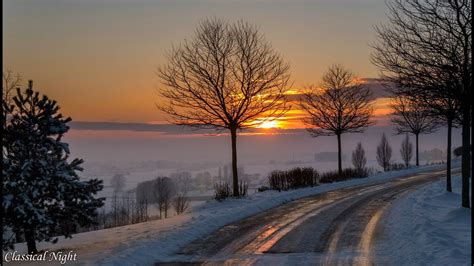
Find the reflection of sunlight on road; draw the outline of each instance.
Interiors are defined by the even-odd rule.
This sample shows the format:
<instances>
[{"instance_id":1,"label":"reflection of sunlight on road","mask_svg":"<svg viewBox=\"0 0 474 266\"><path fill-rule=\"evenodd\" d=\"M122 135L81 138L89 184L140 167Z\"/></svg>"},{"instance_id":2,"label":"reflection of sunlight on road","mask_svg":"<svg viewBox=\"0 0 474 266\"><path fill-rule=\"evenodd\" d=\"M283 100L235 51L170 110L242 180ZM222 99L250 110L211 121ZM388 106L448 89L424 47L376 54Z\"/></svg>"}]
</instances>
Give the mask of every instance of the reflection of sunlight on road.
<instances>
[{"instance_id":1,"label":"reflection of sunlight on road","mask_svg":"<svg viewBox=\"0 0 474 266\"><path fill-rule=\"evenodd\" d=\"M371 265L371 251L372 243L374 236L375 230L382 215L385 208L380 208L371 218L368 223L362 235L362 237L359 243L359 248L361 253L357 260L357 265Z\"/></svg>"},{"instance_id":2,"label":"reflection of sunlight on road","mask_svg":"<svg viewBox=\"0 0 474 266\"><path fill-rule=\"evenodd\" d=\"M324 265L331 265L333 261L333 257L335 252L336 252L337 246L337 244L341 235L341 227L344 227L346 223L342 224L344 225L339 225L337 229L333 234L329 244L326 257L324 263Z\"/></svg>"}]
</instances>

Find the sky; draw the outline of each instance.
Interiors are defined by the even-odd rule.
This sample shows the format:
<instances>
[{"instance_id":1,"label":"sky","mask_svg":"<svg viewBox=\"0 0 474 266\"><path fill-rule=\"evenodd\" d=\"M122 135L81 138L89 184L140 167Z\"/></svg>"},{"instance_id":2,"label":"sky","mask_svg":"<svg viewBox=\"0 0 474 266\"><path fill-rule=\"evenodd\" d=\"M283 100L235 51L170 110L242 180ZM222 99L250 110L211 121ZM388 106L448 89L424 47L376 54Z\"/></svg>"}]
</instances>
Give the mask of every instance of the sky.
<instances>
[{"instance_id":1,"label":"sky","mask_svg":"<svg viewBox=\"0 0 474 266\"><path fill-rule=\"evenodd\" d=\"M378 78L378 69L370 63L371 43L374 39L373 26L384 22L386 9L384 0L317 0L311 1L233 0L171 1L159 0L155 1L87 0L5 0L3 23L4 39L3 48L4 56L3 67L20 73L25 81L33 79L36 88L59 102L65 115L70 116L76 121L154 123L164 123L168 117L155 108L163 100L158 97L157 90L161 85L156 73L157 67L166 63L165 54L172 46L192 37L196 25L203 19L215 17L233 21L241 19L257 25L266 38L291 66L291 78L296 89L311 83L318 84L323 73L330 65L337 63L345 66L363 78ZM384 102L377 102L378 106L384 108Z\"/></svg>"}]
</instances>

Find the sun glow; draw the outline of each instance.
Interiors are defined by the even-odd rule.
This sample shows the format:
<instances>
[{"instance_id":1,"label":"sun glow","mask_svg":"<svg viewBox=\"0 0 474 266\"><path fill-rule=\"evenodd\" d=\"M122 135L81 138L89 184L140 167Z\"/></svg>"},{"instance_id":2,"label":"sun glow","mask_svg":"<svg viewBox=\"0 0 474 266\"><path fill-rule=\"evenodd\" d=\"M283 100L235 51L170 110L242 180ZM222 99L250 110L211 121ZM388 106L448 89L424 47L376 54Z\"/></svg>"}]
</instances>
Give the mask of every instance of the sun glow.
<instances>
[{"instance_id":1,"label":"sun glow","mask_svg":"<svg viewBox=\"0 0 474 266\"><path fill-rule=\"evenodd\" d=\"M266 121L257 126L259 128L269 129L272 128L279 128L279 124L278 121L274 120L272 121Z\"/></svg>"}]
</instances>

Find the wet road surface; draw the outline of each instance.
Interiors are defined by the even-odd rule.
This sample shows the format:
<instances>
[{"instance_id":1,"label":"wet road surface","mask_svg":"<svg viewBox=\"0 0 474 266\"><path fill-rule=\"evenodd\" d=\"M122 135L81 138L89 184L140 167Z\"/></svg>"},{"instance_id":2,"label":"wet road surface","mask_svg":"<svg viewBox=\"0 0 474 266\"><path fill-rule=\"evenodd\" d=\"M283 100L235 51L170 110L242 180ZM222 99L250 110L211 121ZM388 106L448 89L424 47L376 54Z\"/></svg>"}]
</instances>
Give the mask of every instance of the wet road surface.
<instances>
[{"instance_id":1,"label":"wet road surface","mask_svg":"<svg viewBox=\"0 0 474 266\"><path fill-rule=\"evenodd\" d=\"M174 262L157 263L157 265L338 265L374 265L374 258L371 252L372 248L376 243L378 236L383 233L379 222L384 213L394 199L425 184L435 181L444 176L445 171L437 171L414 174L384 182L335 190L293 201L242 220L225 226L204 238L194 241L180 251Z\"/></svg>"}]
</instances>

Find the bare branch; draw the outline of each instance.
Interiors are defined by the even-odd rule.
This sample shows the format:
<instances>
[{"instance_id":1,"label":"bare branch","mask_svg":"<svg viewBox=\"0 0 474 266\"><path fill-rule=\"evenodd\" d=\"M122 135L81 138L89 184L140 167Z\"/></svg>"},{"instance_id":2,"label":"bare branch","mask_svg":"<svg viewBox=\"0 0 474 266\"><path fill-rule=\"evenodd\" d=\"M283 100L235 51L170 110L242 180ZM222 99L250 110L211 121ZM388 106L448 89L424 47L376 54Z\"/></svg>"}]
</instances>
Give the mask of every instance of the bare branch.
<instances>
[{"instance_id":1,"label":"bare branch","mask_svg":"<svg viewBox=\"0 0 474 266\"><path fill-rule=\"evenodd\" d=\"M356 81L356 77L349 71L337 65L331 67L323 77L323 81L321 90L311 85L308 89L301 104L302 109L305 110L308 115L304 122L308 127L307 129L314 137L338 135L345 133L358 133L363 132L366 128L374 123L371 119L373 112L373 108L371 104L372 99L372 95L369 89L362 84Z\"/></svg>"},{"instance_id":2,"label":"bare branch","mask_svg":"<svg viewBox=\"0 0 474 266\"><path fill-rule=\"evenodd\" d=\"M171 50L168 56L168 64L158 69L158 74L166 88L160 89L160 95L168 100L168 105L158 108L171 116L175 124L209 128L228 128L239 129L256 126L268 119L275 119L282 116L289 108L284 99L284 93L288 89L289 73L289 65L283 61L282 57L272 49L270 45L258 31L256 27L242 21L233 24L217 19L203 21L196 30L194 38Z\"/></svg>"},{"instance_id":3,"label":"bare branch","mask_svg":"<svg viewBox=\"0 0 474 266\"><path fill-rule=\"evenodd\" d=\"M409 133L417 135L422 134L427 134L435 132L439 125L439 121L436 117L432 116L431 111L423 106L418 104L418 101L414 98L398 96L393 99L391 106L394 111L392 115L395 116L390 120L396 127L396 134L404 134Z\"/></svg>"}]
</instances>

